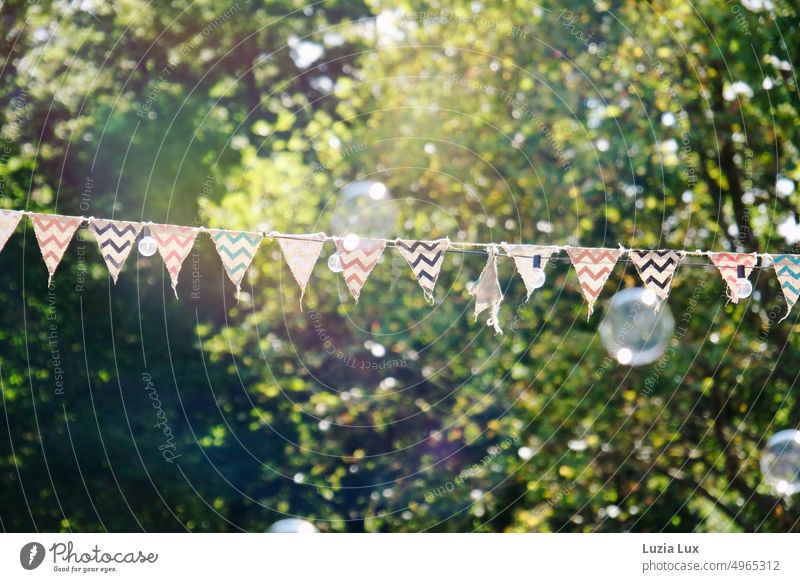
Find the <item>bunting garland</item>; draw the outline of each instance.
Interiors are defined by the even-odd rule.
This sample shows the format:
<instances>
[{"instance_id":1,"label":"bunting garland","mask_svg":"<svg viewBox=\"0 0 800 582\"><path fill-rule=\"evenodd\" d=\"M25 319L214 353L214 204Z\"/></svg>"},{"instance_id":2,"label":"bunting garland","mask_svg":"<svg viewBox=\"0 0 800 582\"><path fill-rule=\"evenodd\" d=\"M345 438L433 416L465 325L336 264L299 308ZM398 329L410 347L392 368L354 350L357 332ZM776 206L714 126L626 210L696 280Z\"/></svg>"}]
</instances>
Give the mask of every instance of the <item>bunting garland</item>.
<instances>
[{"instance_id":1,"label":"bunting garland","mask_svg":"<svg viewBox=\"0 0 800 582\"><path fill-rule=\"evenodd\" d=\"M543 269L543 266L558 249L552 246L542 246L519 244L511 244L503 243L502 247L506 254L513 257L517 271L523 280L527 293L524 301L528 301L535 289L538 288L536 281L537 274L536 269ZM541 266L537 267L534 265L538 261ZM540 258L536 261L536 257Z\"/></svg>"},{"instance_id":2,"label":"bunting garland","mask_svg":"<svg viewBox=\"0 0 800 582\"><path fill-rule=\"evenodd\" d=\"M13 233L20 221L23 215L19 212L3 210L0 210L0 252L4 248L8 240Z\"/></svg>"},{"instance_id":3,"label":"bunting garland","mask_svg":"<svg viewBox=\"0 0 800 582\"><path fill-rule=\"evenodd\" d=\"M317 233L288 238L277 238L285 260L294 278L300 287L301 291L300 298L300 306L302 311L302 300L313 269L322 251L324 242L326 237L324 233Z\"/></svg>"},{"instance_id":4,"label":"bunting garland","mask_svg":"<svg viewBox=\"0 0 800 582\"><path fill-rule=\"evenodd\" d=\"M611 273L620 256L622 251L617 249L587 248L567 248L569 257L575 269L583 292L588 303L588 315L591 316L593 312L593 307L604 285Z\"/></svg>"},{"instance_id":5,"label":"bunting garland","mask_svg":"<svg viewBox=\"0 0 800 582\"><path fill-rule=\"evenodd\" d=\"M445 253L449 251L486 254L488 260L470 294L475 297L475 318L488 309L487 323L500 335L499 310L504 297L498 279L497 260L501 255L513 258L517 271L525 284L527 301L535 290L545 283L544 266L554 254L565 251L575 270L591 316L596 301L619 258L626 254L635 267L645 288L653 292L662 303L667 300L677 267L687 255L708 257L725 282L728 298L735 303L751 294L752 288L749 278L759 259L771 260L787 306L786 318L800 298L800 255L689 251L662 249L653 250L575 247L501 243L495 244L452 243L448 240L360 239L354 235L345 238L329 237L323 233L293 235L197 228L166 224L155 224L7 210L0 209L0 252L4 248L24 215L28 215L33 225L35 236L47 269L49 285L77 229L86 221L97 240L100 253L115 283L138 238L150 233L170 275L171 286L176 295L179 273L200 232L207 232L214 243L227 275L236 287L238 297L243 277L252 263L265 236L277 239L285 260L301 290L301 303L313 270L326 243L334 242L346 285L357 303L366 281L388 244L392 244L407 262L429 302L433 302L433 292L441 270ZM140 243L140 253L148 257L155 249L146 250ZM483 249L466 251L463 246Z\"/></svg>"},{"instance_id":6,"label":"bunting garland","mask_svg":"<svg viewBox=\"0 0 800 582\"><path fill-rule=\"evenodd\" d=\"M777 255L773 257L773 263L787 306L787 312L780 321L782 321L788 317L800 294L800 255Z\"/></svg>"},{"instance_id":7,"label":"bunting garland","mask_svg":"<svg viewBox=\"0 0 800 582\"><path fill-rule=\"evenodd\" d=\"M488 260L480 276L477 284L470 292L476 299L474 316L476 321L481 312L490 308L490 315L485 324L494 328L496 334L502 335L502 330L499 325L499 310L503 297L501 289L498 282L497 265L497 246L491 245L487 248L488 254Z\"/></svg>"},{"instance_id":8,"label":"bunting garland","mask_svg":"<svg viewBox=\"0 0 800 582\"><path fill-rule=\"evenodd\" d=\"M733 253L710 253L709 257L713 263L718 269L727 286L727 295L730 301L734 303L738 303L739 297L736 292L736 286L739 279L739 275L742 274L744 279L748 279L752 271L756 264L757 257L755 254Z\"/></svg>"},{"instance_id":9,"label":"bunting garland","mask_svg":"<svg viewBox=\"0 0 800 582\"><path fill-rule=\"evenodd\" d=\"M94 234L104 261L115 284L117 283L119 273L131 250L142 228L141 223L96 219L90 222L90 227Z\"/></svg>"},{"instance_id":10,"label":"bunting garland","mask_svg":"<svg viewBox=\"0 0 800 582\"><path fill-rule=\"evenodd\" d=\"M179 274L182 264L192 249L198 230L188 227L159 224L149 225L150 233L156 241L156 245L170 276L172 287L177 299L177 286Z\"/></svg>"},{"instance_id":11,"label":"bunting garland","mask_svg":"<svg viewBox=\"0 0 800 582\"><path fill-rule=\"evenodd\" d=\"M357 304L359 299L361 290L367 278L377 263L386 245L386 241L378 239L359 239L357 246L351 250L346 249L344 239L336 239L335 243L341 262L346 283Z\"/></svg>"},{"instance_id":12,"label":"bunting garland","mask_svg":"<svg viewBox=\"0 0 800 582\"><path fill-rule=\"evenodd\" d=\"M37 240L49 274L48 288L52 282L52 278L62 258L65 251L82 221L79 217L31 213L30 216L34 229L35 236Z\"/></svg>"},{"instance_id":13,"label":"bunting garland","mask_svg":"<svg viewBox=\"0 0 800 582\"><path fill-rule=\"evenodd\" d=\"M673 277L678 265L685 255L684 251L664 250L646 250L629 252L629 257L634 265L646 289L652 290L661 302L666 301L670 291ZM656 311L660 307L660 303L656 307Z\"/></svg>"},{"instance_id":14,"label":"bunting garland","mask_svg":"<svg viewBox=\"0 0 800 582\"><path fill-rule=\"evenodd\" d=\"M246 272L253 260L263 238L262 234L237 231L225 231L221 230L212 232L211 236L227 274L236 288L237 299L241 290L241 283Z\"/></svg>"},{"instance_id":15,"label":"bunting garland","mask_svg":"<svg viewBox=\"0 0 800 582\"><path fill-rule=\"evenodd\" d=\"M418 241L398 239L395 244L401 254L406 260L423 290L424 296L429 303L433 303L433 291L441 269L445 253L450 244L449 239L444 239L432 241Z\"/></svg>"}]
</instances>

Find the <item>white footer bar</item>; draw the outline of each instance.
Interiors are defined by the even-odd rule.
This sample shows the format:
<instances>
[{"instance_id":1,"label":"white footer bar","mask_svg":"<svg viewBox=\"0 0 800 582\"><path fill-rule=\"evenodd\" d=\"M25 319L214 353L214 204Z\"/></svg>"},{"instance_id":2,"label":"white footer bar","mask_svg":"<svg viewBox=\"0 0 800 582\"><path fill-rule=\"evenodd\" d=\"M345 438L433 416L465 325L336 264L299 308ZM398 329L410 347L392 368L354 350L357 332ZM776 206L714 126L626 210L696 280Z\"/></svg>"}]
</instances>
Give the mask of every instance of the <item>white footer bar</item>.
<instances>
[{"instance_id":1,"label":"white footer bar","mask_svg":"<svg viewBox=\"0 0 800 582\"><path fill-rule=\"evenodd\" d=\"M788 534L317 534L0 534L0 580L170 580L169 576L184 577L187 581L286 580L335 582L456 580L460 581L531 580L717 580L800 580L800 536Z\"/></svg>"}]
</instances>

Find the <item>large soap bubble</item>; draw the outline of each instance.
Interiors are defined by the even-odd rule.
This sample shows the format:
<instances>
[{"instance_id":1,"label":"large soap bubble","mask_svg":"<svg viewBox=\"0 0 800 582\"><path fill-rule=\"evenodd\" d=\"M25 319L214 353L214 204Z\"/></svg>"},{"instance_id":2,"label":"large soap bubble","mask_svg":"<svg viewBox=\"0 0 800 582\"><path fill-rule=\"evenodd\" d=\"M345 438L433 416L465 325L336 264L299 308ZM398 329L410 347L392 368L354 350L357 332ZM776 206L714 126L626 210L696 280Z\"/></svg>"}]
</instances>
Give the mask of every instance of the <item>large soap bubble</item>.
<instances>
[{"instance_id":1,"label":"large soap bubble","mask_svg":"<svg viewBox=\"0 0 800 582\"><path fill-rule=\"evenodd\" d=\"M658 297L652 291L639 287L626 289L614 295L609 301L606 315L599 328L601 341L610 354L618 360L620 364L635 366L646 365L655 361L665 352L673 335L675 321L667 305L663 304L659 305Z\"/></svg>"},{"instance_id":2,"label":"large soap bubble","mask_svg":"<svg viewBox=\"0 0 800 582\"><path fill-rule=\"evenodd\" d=\"M396 234L396 227L397 219L400 214L397 201L392 198L384 183L373 181L354 181L347 185L341 192L333 204L330 219L331 229L334 235L343 236L353 233L363 238L387 238Z\"/></svg>"},{"instance_id":3,"label":"large soap bubble","mask_svg":"<svg viewBox=\"0 0 800 582\"><path fill-rule=\"evenodd\" d=\"M800 492L800 431L792 429L778 431L768 441L762 453L760 464L761 470L768 483L781 495L790 496Z\"/></svg>"},{"instance_id":4,"label":"large soap bubble","mask_svg":"<svg viewBox=\"0 0 800 582\"><path fill-rule=\"evenodd\" d=\"M316 527L310 522L297 518L288 518L277 521L268 528L267 533L317 533L318 531Z\"/></svg>"}]
</instances>

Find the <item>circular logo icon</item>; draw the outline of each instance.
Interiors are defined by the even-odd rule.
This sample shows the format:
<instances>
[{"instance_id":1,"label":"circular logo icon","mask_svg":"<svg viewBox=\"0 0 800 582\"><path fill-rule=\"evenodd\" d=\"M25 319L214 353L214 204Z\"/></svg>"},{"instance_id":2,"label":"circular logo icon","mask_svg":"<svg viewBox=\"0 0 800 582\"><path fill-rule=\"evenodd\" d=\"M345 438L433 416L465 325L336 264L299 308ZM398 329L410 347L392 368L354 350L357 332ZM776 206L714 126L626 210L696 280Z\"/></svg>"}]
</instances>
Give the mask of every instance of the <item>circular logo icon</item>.
<instances>
[{"instance_id":1,"label":"circular logo icon","mask_svg":"<svg viewBox=\"0 0 800 582\"><path fill-rule=\"evenodd\" d=\"M30 542L23 546L20 552L20 562L23 568L27 570L33 570L40 566L45 557L45 549L43 545L37 542Z\"/></svg>"}]
</instances>

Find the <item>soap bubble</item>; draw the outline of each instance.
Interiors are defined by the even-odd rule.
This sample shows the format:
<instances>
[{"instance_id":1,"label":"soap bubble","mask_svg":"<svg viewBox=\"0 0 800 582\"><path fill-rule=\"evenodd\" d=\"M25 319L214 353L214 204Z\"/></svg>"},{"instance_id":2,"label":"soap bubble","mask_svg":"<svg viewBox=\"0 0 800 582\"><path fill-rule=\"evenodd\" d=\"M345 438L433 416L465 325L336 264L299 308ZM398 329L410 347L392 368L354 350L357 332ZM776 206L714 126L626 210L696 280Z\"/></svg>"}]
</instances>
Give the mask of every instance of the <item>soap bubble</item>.
<instances>
[{"instance_id":1,"label":"soap bubble","mask_svg":"<svg viewBox=\"0 0 800 582\"><path fill-rule=\"evenodd\" d=\"M267 533L317 533L318 531L316 527L310 522L297 518L286 518L278 521L268 528Z\"/></svg>"},{"instance_id":2,"label":"soap bubble","mask_svg":"<svg viewBox=\"0 0 800 582\"><path fill-rule=\"evenodd\" d=\"M346 235L342 241L342 245L345 251L353 251L357 249L360 243L360 239L358 235L352 233Z\"/></svg>"},{"instance_id":3,"label":"soap bubble","mask_svg":"<svg viewBox=\"0 0 800 582\"><path fill-rule=\"evenodd\" d=\"M760 468L767 482L781 495L790 496L800 492L800 431L792 429L778 431L768 441L762 453L760 461Z\"/></svg>"},{"instance_id":4,"label":"soap bubble","mask_svg":"<svg viewBox=\"0 0 800 582\"><path fill-rule=\"evenodd\" d=\"M142 237L139 241L137 247L139 253L143 256L148 257L152 256L156 253L157 249L157 245L155 239L150 235L149 230L146 229L143 233Z\"/></svg>"},{"instance_id":5,"label":"soap bubble","mask_svg":"<svg viewBox=\"0 0 800 582\"><path fill-rule=\"evenodd\" d=\"M633 366L646 365L655 361L665 352L673 335L675 321L667 305L658 303L656 295L651 291L638 287L626 289L614 295L609 301L606 315L599 328L601 341L612 357L616 358L620 364Z\"/></svg>"},{"instance_id":6,"label":"soap bubble","mask_svg":"<svg viewBox=\"0 0 800 582\"><path fill-rule=\"evenodd\" d=\"M362 237L373 238L388 238L396 233L396 221L400 214L397 202L391 196L385 185L379 182L365 180L351 182L341 192L331 207L330 223L333 234L339 236L355 233Z\"/></svg>"},{"instance_id":7,"label":"soap bubble","mask_svg":"<svg viewBox=\"0 0 800 582\"><path fill-rule=\"evenodd\" d=\"M334 253L329 256L327 263L329 269L333 272L338 273L343 271L343 266L341 260L341 258L338 253Z\"/></svg>"}]
</instances>

